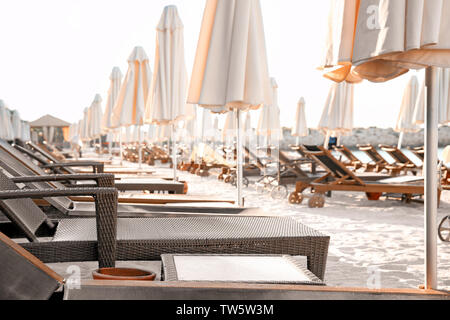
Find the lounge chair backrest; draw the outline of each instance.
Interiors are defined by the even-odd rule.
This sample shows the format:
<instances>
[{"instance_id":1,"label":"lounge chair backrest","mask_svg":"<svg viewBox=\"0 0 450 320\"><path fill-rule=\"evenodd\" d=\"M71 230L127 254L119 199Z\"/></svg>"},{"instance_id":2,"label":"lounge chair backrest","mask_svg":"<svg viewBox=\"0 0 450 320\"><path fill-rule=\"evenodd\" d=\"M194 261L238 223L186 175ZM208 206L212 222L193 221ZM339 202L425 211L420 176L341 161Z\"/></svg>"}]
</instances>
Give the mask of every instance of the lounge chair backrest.
<instances>
[{"instance_id":1,"label":"lounge chair backrest","mask_svg":"<svg viewBox=\"0 0 450 320\"><path fill-rule=\"evenodd\" d=\"M363 146L358 146L359 149L367 154L371 159L373 161L377 163L386 163L386 161L378 152L372 145L365 145Z\"/></svg>"},{"instance_id":2,"label":"lounge chair backrest","mask_svg":"<svg viewBox=\"0 0 450 320\"><path fill-rule=\"evenodd\" d=\"M49 153L37 145L33 142L32 141L28 141L27 144L28 145L33 149L38 152L43 156L54 163L58 163L59 161Z\"/></svg>"},{"instance_id":3,"label":"lounge chair backrest","mask_svg":"<svg viewBox=\"0 0 450 320\"><path fill-rule=\"evenodd\" d=\"M31 199L14 199L10 200L6 200L0 201L0 208L5 215L24 232L27 238L31 241L36 242L38 241L36 233L40 227L48 222L47 216L42 211ZM0 191L11 191L20 189L17 186L7 175L0 171Z\"/></svg>"},{"instance_id":4,"label":"lounge chair backrest","mask_svg":"<svg viewBox=\"0 0 450 320\"><path fill-rule=\"evenodd\" d=\"M59 275L49 268L41 261L0 232L0 300L34 300L49 299L59 286L64 283L64 279Z\"/></svg>"},{"instance_id":5,"label":"lounge chair backrest","mask_svg":"<svg viewBox=\"0 0 450 320\"><path fill-rule=\"evenodd\" d=\"M344 146L334 146L335 151L336 150L345 156L348 160L353 161L359 161L359 159L355 157L353 153L347 148Z\"/></svg>"},{"instance_id":6,"label":"lounge chair backrest","mask_svg":"<svg viewBox=\"0 0 450 320\"><path fill-rule=\"evenodd\" d=\"M408 164L412 163L409 158L404 155L403 152L396 147L386 146L380 146L381 149L386 152L393 157L396 162L403 164Z\"/></svg>"},{"instance_id":7,"label":"lounge chair backrest","mask_svg":"<svg viewBox=\"0 0 450 320\"><path fill-rule=\"evenodd\" d=\"M339 161L335 158L333 156L329 151L322 147L314 146L309 146L305 145L303 147L306 154L320 162L321 165L330 173L331 173L334 178L339 179L343 177L348 177L347 180L352 180L358 183L363 184L363 182L349 170Z\"/></svg>"},{"instance_id":8,"label":"lounge chair backrest","mask_svg":"<svg viewBox=\"0 0 450 320\"><path fill-rule=\"evenodd\" d=\"M4 141L0 139L0 166L13 176L23 176L46 175L46 173L40 167L36 165L17 150ZM50 204L65 213L73 207L73 203L68 197L55 197L46 199ZM38 183L27 183L30 187L38 189L53 188L65 188L60 182L45 183L47 182L40 182Z\"/></svg>"}]
</instances>

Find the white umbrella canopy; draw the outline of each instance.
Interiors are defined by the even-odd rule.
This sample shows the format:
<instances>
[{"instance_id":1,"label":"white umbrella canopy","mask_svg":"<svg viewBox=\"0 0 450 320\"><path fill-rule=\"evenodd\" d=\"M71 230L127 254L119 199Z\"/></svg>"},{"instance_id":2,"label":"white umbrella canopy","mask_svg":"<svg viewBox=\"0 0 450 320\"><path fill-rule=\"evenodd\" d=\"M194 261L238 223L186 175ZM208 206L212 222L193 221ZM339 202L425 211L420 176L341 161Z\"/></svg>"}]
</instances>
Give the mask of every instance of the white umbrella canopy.
<instances>
[{"instance_id":1,"label":"white umbrella canopy","mask_svg":"<svg viewBox=\"0 0 450 320\"><path fill-rule=\"evenodd\" d=\"M31 132L30 123L27 121L22 121L22 141L30 141L31 139Z\"/></svg>"},{"instance_id":2,"label":"white umbrella canopy","mask_svg":"<svg viewBox=\"0 0 450 320\"><path fill-rule=\"evenodd\" d=\"M262 15L259 0L207 0L205 8L188 95L188 102L194 104L217 111L231 109L237 109L237 126L239 132L241 128L240 110L257 109L263 105L272 103L268 66ZM242 132L237 133L237 204L242 208L244 203L242 195L243 165Z\"/></svg>"},{"instance_id":3,"label":"white umbrella canopy","mask_svg":"<svg viewBox=\"0 0 450 320\"><path fill-rule=\"evenodd\" d=\"M211 111L207 109L203 108L202 113L201 135L203 141L208 140L213 140L217 137L217 132L218 131L214 130L214 123Z\"/></svg>"},{"instance_id":4,"label":"white umbrella canopy","mask_svg":"<svg viewBox=\"0 0 450 320\"><path fill-rule=\"evenodd\" d=\"M438 124L443 125L450 123L450 69L438 68L437 76L438 88ZM426 99L425 100L426 91L425 82L423 82L421 88L415 107L413 119L413 123L420 125L425 123Z\"/></svg>"},{"instance_id":5,"label":"white umbrella canopy","mask_svg":"<svg viewBox=\"0 0 450 320\"><path fill-rule=\"evenodd\" d=\"M0 138L6 140L14 140L14 131L12 126L10 112L7 108L6 105L3 100L0 100Z\"/></svg>"},{"instance_id":6,"label":"white umbrella canopy","mask_svg":"<svg viewBox=\"0 0 450 320\"><path fill-rule=\"evenodd\" d=\"M19 112L17 110L13 110L12 112L11 110L11 121L13 129L14 139L21 139L22 135L22 123Z\"/></svg>"},{"instance_id":7,"label":"white umbrella canopy","mask_svg":"<svg viewBox=\"0 0 450 320\"><path fill-rule=\"evenodd\" d=\"M101 125L103 133L107 133L113 128L112 119L113 112L114 108L121 86L123 76L121 72L119 67L114 67L109 77L110 81L110 86L108 90L108 96L106 102L105 109L102 120L102 125Z\"/></svg>"},{"instance_id":8,"label":"white umbrella canopy","mask_svg":"<svg viewBox=\"0 0 450 320\"><path fill-rule=\"evenodd\" d=\"M228 141L234 139L237 130L236 111L230 111L226 113L226 116L223 129L222 130L222 140L224 141Z\"/></svg>"},{"instance_id":9,"label":"white umbrella canopy","mask_svg":"<svg viewBox=\"0 0 450 320\"><path fill-rule=\"evenodd\" d=\"M73 143L74 144L78 144L79 140L79 124L82 122L77 122L79 123L72 123L69 127L69 142Z\"/></svg>"},{"instance_id":10,"label":"white umbrella canopy","mask_svg":"<svg viewBox=\"0 0 450 320\"><path fill-rule=\"evenodd\" d=\"M327 137L334 136L336 137L350 134L353 129L354 90L354 84L343 82L341 83L333 83L330 89L319 124L318 129L324 133ZM325 142L326 144L328 139L327 138Z\"/></svg>"},{"instance_id":11,"label":"white umbrella canopy","mask_svg":"<svg viewBox=\"0 0 450 320\"><path fill-rule=\"evenodd\" d=\"M435 1L411 0L404 1L384 0L332 0L328 22L328 34L325 53L321 66L326 69L332 68L325 76L336 81L342 81L352 74L371 81L378 82L386 81L402 75L412 68L422 68L426 66L445 67L450 66L450 30L447 18L450 14L450 2L441 0Z\"/></svg>"},{"instance_id":12,"label":"white umbrella canopy","mask_svg":"<svg viewBox=\"0 0 450 320\"><path fill-rule=\"evenodd\" d=\"M410 69L427 67L426 74L427 93L425 135L425 165L424 169L425 183L425 289L437 289L437 226L438 178L436 172L438 136L438 67L450 68L450 32L448 16L450 15L450 1L437 0L433 1L410 0L406 1L384 0L332 0L329 18L329 33L322 67L328 71L325 76L335 81L343 81L351 75L377 82L387 81L405 73Z\"/></svg>"},{"instance_id":13,"label":"white umbrella canopy","mask_svg":"<svg viewBox=\"0 0 450 320\"><path fill-rule=\"evenodd\" d=\"M152 85L147 103L145 115L145 123L167 124L195 116L193 108L186 108L186 99L188 78L185 64L184 41L184 26L179 16L178 11L176 6L171 5L165 7L156 29L157 31L154 72Z\"/></svg>"},{"instance_id":14,"label":"white umbrella canopy","mask_svg":"<svg viewBox=\"0 0 450 320\"><path fill-rule=\"evenodd\" d=\"M273 103L269 105L264 105L261 111L258 123L257 132L258 135L267 137L271 143L279 141L281 137L280 114L280 110L278 104L278 85L275 79L271 77L272 95Z\"/></svg>"},{"instance_id":15,"label":"white umbrella canopy","mask_svg":"<svg viewBox=\"0 0 450 320\"><path fill-rule=\"evenodd\" d=\"M89 114L89 137L92 139L99 139L102 133L102 123L103 113L101 105L102 99L100 95L98 94L97 93L90 107Z\"/></svg>"},{"instance_id":16,"label":"white umbrella canopy","mask_svg":"<svg viewBox=\"0 0 450 320\"><path fill-rule=\"evenodd\" d=\"M418 81L416 76L412 76L407 85L405 89L398 118L395 129L396 132L400 132L400 135L398 143L398 148L401 149L404 135L406 133L416 132L420 129L415 122L414 119L415 108L419 94L419 86Z\"/></svg>"},{"instance_id":17,"label":"white umbrella canopy","mask_svg":"<svg viewBox=\"0 0 450 320\"><path fill-rule=\"evenodd\" d=\"M224 107L241 109L258 108L265 104L271 104L271 93L262 16L259 0L248 0L244 1L232 0L208 0L205 8L189 91L188 98L189 103L198 104L204 107L219 110Z\"/></svg>"},{"instance_id":18,"label":"white umbrella canopy","mask_svg":"<svg viewBox=\"0 0 450 320\"><path fill-rule=\"evenodd\" d=\"M80 132L80 139L83 141L89 141L90 137L89 136L89 109L87 108L85 108L83 112L83 117L81 121Z\"/></svg>"},{"instance_id":19,"label":"white umbrella canopy","mask_svg":"<svg viewBox=\"0 0 450 320\"><path fill-rule=\"evenodd\" d=\"M119 92L116 103L113 110L112 120L111 123L113 128L124 126L137 125L142 125L145 109L150 87L150 82L152 77L148 57L142 47L135 47L128 59L128 70Z\"/></svg>"},{"instance_id":20,"label":"white umbrella canopy","mask_svg":"<svg viewBox=\"0 0 450 320\"><path fill-rule=\"evenodd\" d=\"M309 135L309 132L306 121L306 116L305 111L306 105L305 100L302 96L297 104L296 115L294 125L291 132L291 135L295 137L304 137Z\"/></svg>"}]
</instances>

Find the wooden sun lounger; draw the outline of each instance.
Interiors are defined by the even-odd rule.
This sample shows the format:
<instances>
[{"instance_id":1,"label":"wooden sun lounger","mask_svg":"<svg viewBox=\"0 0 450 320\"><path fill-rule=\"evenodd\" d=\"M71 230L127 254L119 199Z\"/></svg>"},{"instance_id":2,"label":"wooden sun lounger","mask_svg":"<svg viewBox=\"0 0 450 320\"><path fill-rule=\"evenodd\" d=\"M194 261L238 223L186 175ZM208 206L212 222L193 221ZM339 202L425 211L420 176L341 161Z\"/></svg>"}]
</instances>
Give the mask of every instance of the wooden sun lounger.
<instances>
[{"instance_id":1,"label":"wooden sun lounger","mask_svg":"<svg viewBox=\"0 0 450 320\"><path fill-rule=\"evenodd\" d=\"M357 145L357 146L360 151L365 152L376 166L375 172L380 172L384 170L385 170L394 176L401 174L404 170L404 166L402 165L395 164L391 164L382 156L380 154L372 145L368 144L366 145Z\"/></svg>"},{"instance_id":2,"label":"wooden sun lounger","mask_svg":"<svg viewBox=\"0 0 450 320\"><path fill-rule=\"evenodd\" d=\"M379 147L382 151L386 152L395 160L395 164L400 165L398 166L403 166L405 171L410 171L414 173L415 174L419 171L421 170L422 166L417 165L399 149L395 146L391 146L385 145L380 144Z\"/></svg>"},{"instance_id":3,"label":"wooden sun lounger","mask_svg":"<svg viewBox=\"0 0 450 320\"><path fill-rule=\"evenodd\" d=\"M345 165L352 168L355 171L361 168L363 168L365 172L370 172L377 171L377 170L379 166L375 163L374 162L364 163L358 158L354 155L352 151L342 144L341 146L334 146L334 149L343 155L348 161L344 161L346 162L341 161Z\"/></svg>"},{"instance_id":4,"label":"wooden sun lounger","mask_svg":"<svg viewBox=\"0 0 450 320\"><path fill-rule=\"evenodd\" d=\"M309 199L309 206L313 208L319 208L324 206L325 201L324 194L330 191L341 191L364 192L370 200L378 200L383 194L388 193L403 194L405 201L410 201L414 195L424 195L424 188L423 181L418 180L416 182L400 184L396 183L383 183L383 181L371 182L366 182L357 176L334 157L329 151L322 147L318 146L303 146L303 151L327 169L328 174L312 182L309 186L315 195ZM297 194L299 198L303 199L303 194Z\"/></svg>"}]
</instances>

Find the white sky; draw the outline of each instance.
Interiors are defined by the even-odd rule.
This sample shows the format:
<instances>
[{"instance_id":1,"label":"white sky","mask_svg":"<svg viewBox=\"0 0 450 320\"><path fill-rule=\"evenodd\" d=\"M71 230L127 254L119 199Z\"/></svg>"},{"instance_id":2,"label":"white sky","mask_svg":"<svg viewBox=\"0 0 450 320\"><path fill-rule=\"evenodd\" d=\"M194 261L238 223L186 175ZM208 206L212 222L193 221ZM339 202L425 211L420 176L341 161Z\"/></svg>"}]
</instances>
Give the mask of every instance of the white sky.
<instances>
[{"instance_id":1,"label":"white sky","mask_svg":"<svg viewBox=\"0 0 450 320\"><path fill-rule=\"evenodd\" d=\"M105 102L109 83L109 75L113 66L119 66L124 75L127 69L127 59L135 45L143 46L152 62L154 56L155 30L164 6L173 4L177 6L185 27L185 48L187 67L190 75L206 0L10 0L0 3L0 96L10 108L19 110L22 118L31 121L48 113L70 122L81 120L83 108L89 107L96 93L100 93ZM262 5L270 72L277 80L279 87L279 102L282 126L292 127L297 102L302 95L306 99L307 126L315 128L318 124L330 84L316 69L320 60L328 9L328 1L260 0ZM404 86L411 75L407 75L384 84L363 83L355 88L355 127L394 127L397 119Z\"/></svg>"}]
</instances>

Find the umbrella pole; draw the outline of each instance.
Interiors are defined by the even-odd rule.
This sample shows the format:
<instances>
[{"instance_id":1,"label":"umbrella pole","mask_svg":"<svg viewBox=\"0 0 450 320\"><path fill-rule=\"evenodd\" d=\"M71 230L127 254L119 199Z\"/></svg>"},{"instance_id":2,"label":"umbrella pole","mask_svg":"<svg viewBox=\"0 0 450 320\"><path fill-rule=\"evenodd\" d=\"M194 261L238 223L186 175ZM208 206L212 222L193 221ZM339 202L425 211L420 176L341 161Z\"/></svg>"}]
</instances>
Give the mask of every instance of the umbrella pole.
<instances>
[{"instance_id":1,"label":"umbrella pole","mask_svg":"<svg viewBox=\"0 0 450 320\"><path fill-rule=\"evenodd\" d=\"M398 144L397 148L400 149L402 148L402 145L404 136L404 132L401 132L399 136Z\"/></svg>"},{"instance_id":2,"label":"umbrella pole","mask_svg":"<svg viewBox=\"0 0 450 320\"><path fill-rule=\"evenodd\" d=\"M119 129L119 140L120 152L119 150L120 154L120 164L122 167L123 163L123 154L122 137L122 133L120 127Z\"/></svg>"},{"instance_id":3,"label":"umbrella pole","mask_svg":"<svg viewBox=\"0 0 450 320\"><path fill-rule=\"evenodd\" d=\"M298 147L300 143L300 138L298 135L296 138L296 142L295 146Z\"/></svg>"},{"instance_id":4,"label":"umbrella pole","mask_svg":"<svg viewBox=\"0 0 450 320\"><path fill-rule=\"evenodd\" d=\"M425 121L425 169L424 173L425 183L425 273L425 289L437 289L437 227L438 179L436 171L436 166L438 162L437 154L438 150L438 124L437 91L438 87L437 72L437 68L433 67L427 67L426 72L427 101Z\"/></svg>"},{"instance_id":5,"label":"umbrella pole","mask_svg":"<svg viewBox=\"0 0 450 320\"><path fill-rule=\"evenodd\" d=\"M172 156L173 174L173 180L175 181L179 180L177 178L177 147L175 133L175 124L172 124L171 128L172 130L172 135L171 133L172 141Z\"/></svg>"},{"instance_id":6,"label":"umbrella pole","mask_svg":"<svg viewBox=\"0 0 450 320\"><path fill-rule=\"evenodd\" d=\"M328 130L327 132L324 143L324 148L327 149L328 149L329 140L331 135L331 134Z\"/></svg>"},{"instance_id":7,"label":"umbrella pole","mask_svg":"<svg viewBox=\"0 0 450 320\"><path fill-rule=\"evenodd\" d=\"M137 126L138 132L138 153L139 169L142 169L142 152L141 135L141 127L139 126Z\"/></svg>"},{"instance_id":8,"label":"umbrella pole","mask_svg":"<svg viewBox=\"0 0 450 320\"><path fill-rule=\"evenodd\" d=\"M236 181L237 189L237 204L240 208L244 207L244 200L242 196L243 174L243 155L241 121L240 116L241 112L238 108L236 112L237 130L237 177Z\"/></svg>"}]
</instances>

